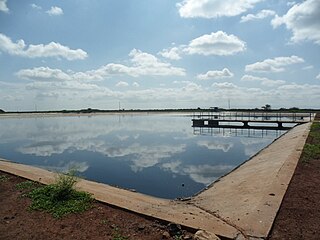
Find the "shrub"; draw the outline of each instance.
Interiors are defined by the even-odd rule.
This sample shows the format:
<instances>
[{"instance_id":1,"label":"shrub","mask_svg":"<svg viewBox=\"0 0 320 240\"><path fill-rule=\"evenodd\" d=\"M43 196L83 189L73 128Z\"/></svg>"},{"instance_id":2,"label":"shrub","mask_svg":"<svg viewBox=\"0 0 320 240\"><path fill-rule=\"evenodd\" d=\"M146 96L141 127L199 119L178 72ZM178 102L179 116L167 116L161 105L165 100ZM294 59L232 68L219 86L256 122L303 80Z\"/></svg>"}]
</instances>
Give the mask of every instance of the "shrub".
<instances>
[{"instance_id":1,"label":"shrub","mask_svg":"<svg viewBox=\"0 0 320 240\"><path fill-rule=\"evenodd\" d=\"M43 210L51 213L54 217L59 218L64 216L70 213L76 213L85 211L91 207L92 200L91 194L84 192L75 190L74 187L77 181L77 179L74 174L70 173L65 175L59 173L54 184L52 184L37 188L31 191L28 195L32 200L32 205L31 203L30 209L35 210Z\"/></svg>"}]
</instances>

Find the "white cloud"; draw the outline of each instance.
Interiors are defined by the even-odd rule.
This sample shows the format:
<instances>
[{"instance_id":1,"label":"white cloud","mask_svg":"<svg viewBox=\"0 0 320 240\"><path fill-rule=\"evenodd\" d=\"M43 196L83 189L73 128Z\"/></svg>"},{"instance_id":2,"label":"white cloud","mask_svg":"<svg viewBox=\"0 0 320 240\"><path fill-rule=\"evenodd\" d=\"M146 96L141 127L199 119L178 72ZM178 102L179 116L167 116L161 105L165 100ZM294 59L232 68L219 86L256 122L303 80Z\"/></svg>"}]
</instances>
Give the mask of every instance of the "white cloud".
<instances>
[{"instance_id":1,"label":"white cloud","mask_svg":"<svg viewBox=\"0 0 320 240\"><path fill-rule=\"evenodd\" d=\"M214 83L213 82L212 87L220 89L236 89L237 87L235 84L227 82L222 82L224 83Z\"/></svg>"},{"instance_id":2,"label":"white cloud","mask_svg":"<svg viewBox=\"0 0 320 240\"><path fill-rule=\"evenodd\" d=\"M131 85L134 87L139 87L140 86L139 83L135 82Z\"/></svg>"},{"instance_id":3,"label":"white cloud","mask_svg":"<svg viewBox=\"0 0 320 240\"><path fill-rule=\"evenodd\" d=\"M59 7L55 6L52 6L50 10L46 11L46 13L47 13L51 16L56 16L61 15L63 14L63 10Z\"/></svg>"},{"instance_id":4,"label":"white cloud","mask_svg":"<svg viewBox=\"0 0 320 240\"><path fill-rule=\"evenodd\" d=\"M245 70L247 72L280 72L285 71L285 67L290 65L304 62L304 59L301 58L296 56L293 56L289 57L278 57L271 59L267 59L261 62L257 62L252 64L246 65Z\"/></svg>"},{"instance_id":5,"label":"white cloud","mask_svg":"<svg viewBox=\"0 0 320 240\"><path fill-rule=\"evenodd\" d=\"M224 69L220 71L216 70L212 71L208 71L207 73L203 74L199 74L197 77L197 78L202 80L215 79L219 79L230 78L234 76L234 75L228 68L224 68Z\"/></svg>"},{"instance_id":6,"label":"white cloud","mask_svg":"<svg viewBox=\"0 0 320 240\"><path fill-rule=\"evenodd\" d=\"M172 48L164 49L158 53L160 55L164 57L168 58L172 60L177 60L181 59L183 54L191 55L196 54L207 56L210 55L224 56L233 55L246 50L246 43L233 34L228 35L228 34L222 31L216 31L218 32L213 32L209 34L205 34L201 36L190 41L188 45L184 44Z\"/></svg>"},{"instance_id":7,"label":"white cloud","mask_svg":"<svg viewBox=\"0 0 320 240\"><path fill-rule=\"evenodd\" d=\"M297 3L293 1L289 1L288 3L287 1L287 6L292 6L296 4Z\"/></svg>"},{"instance_id":8,"label":"white cloud","mask_svg":"<svg viewBox=\"0 0 320 240\"><path fill-rule=\"evenodd\" d=\"M212 102L217 106L226 107L230 98L232 107L260 107L268 103L275 107L311 107L316 108L319 101L320 103L320 84L307 84L303 85L294 83L286 84L270 88L263 85L252 87L241 86L231 82L213 83L211 87L205 87L191 82L187 82L171 87L151 87L146 89L134 88L124 88L120 90L111 90L102 85L88 83L71 80L69 81L52 81L21 83L8 86L8 84L0 84L0 99L5 109L17 109L17 105L25 104L25 110L30 110L34 104L35 98L41 101L41 105L46 109L54 109L77 108L90 106L95 106L98 108L118 108L118 103L117 99L121 101L121 105L127 109L132 108L153 108L166 107L179 108L205 106L210 107ZM304 97L306 92L308 93L308 98ZM86 99L85 104L82 99Z\"/></svg>"},{"instance_id":9,"label":"white cloud","mask_svg":"<svg viewBox=\"0 0 320 240\"><path fill-rule=\"evenodd\" d=\"M185 0L177 4L179 11L180 16L186 18L193 18L197 17L206 18L216 18L225 16L229 17L238 15L245 12L249 9L253 8L255 4L260 2L264 0L240 0L236 1L232 0L223 0L225 1L217 0Z\"/></svg>"},{"instance_id":10,"label":"white cloud","mask_svg":"<svg viewBox=\"0 0 320 240\"><path fill-rule=\"evenodd\" d=\"M29 90L37 90L41 92L42 95L44 92L49 93L50 96L55 96L63 94L65 94L61 91L69 92L92 91L103 90L102 88L94 84L86 83L82 83L75 81L70 81L66 82L35 82L29 83L26 85L26 89Z\"/></svg>"},{"instance_id":11,"label":"white cloud","mask_svg":"<svg viewBox=\"0 0 320 240\"><path fill-rule=\"evenodd\" d=\"M202 184L208 185L221 176L229 172L237 166L227 165L210 165L204 164L206 165L189 165L183 168L183 172L189 175L191 179L199 183L204 183Z\"/></svg>"},{"instance_id":12,"label":"white cloud","mask_svg":"<svg viewBox=\"0 0 320 240\"><path fill-rule=\"evenodd\" d=\"M39 67L31 69L23 69L17 72L16 75L21 78L25 79L47 81L53 81L57 80L64 81L70 80L79 81L88 81L101 80L105 79L114 75L127 75L135 77L146 75L157 76L184 76L186 71L182 68L178 68L171 66L171 64L159 61L156 57L150 54L135 49L130 52L130 54L132 66L128 66L120 64L111 63L94 70L90 70L85 72L75 72L71 71L65 72L59 69L52 69L48 67Z\"/></svg>"},{"instance_id":13,"label":"white cloud","mask_svg":"<svg viewBox=\"0 0 320 240\"><path fill-rule=\"evenodd\" d=\"M185 74L185 70L181 68L172 67L170 63L161 62L160 60L153 55L141 51L141 50L134 49L130 52L129 56L132 57L131 61L133 64L133 66L126 69L127 74L134 76L147 75L168 76L166 75L184 76Z\"/></svg>"},{"instance_id":14,"label":"white cloud","mask_svg":"<svg viewBox=\"0 0 320 240\"><path fill-rule=\"evenodd\" d=\"M17 72L16 75L20 78L24 79L28 79L37 80L37 79L42 80L49 80L47 81L54 80L59 80L61 81L72 80L72 77L66 73L59 69L52 69L48 67L37 67L39 68L27 69L23 69Z\"/></svg>"},{"instance_id":15,"label":"white cloud","mask_svg":"<svg viewBox=\"0 0 320 240\"><path fill-rule=\"evenodd\" d=\"M249 14L245 16L242 16L241 19L240 23L241 22L246 22L256 20L262 19L266 18L270 16L274 16L276 14L275 11L271 10L261 10L260 12L254 15L255 14Z\"/></svg>"},{"instance_id":16,"label":"white cloud","mask_svg":"<svg viewBox=\"0 0 320 240\"><path fill-rule=\"evenodd\" d=\"M116 86L117 87L128 87L129 85L127 82L121 81L117 83Z\"/></svg>"},{"instance_id":17,"label":"white cloud","mask_svg":"<svg viewBox=\"0 0 320 240\"><path fill-rule=\"evenodd\" d=\"M233 143L223 143L219 141L209 141L201 140L203 141L198 141L197 145L200 146L205 147L210 150L222 150L223 152L227 152L233 147Z\"/></svg>"},{"instance_id":18,"label":"white cloud","mask_svg":"<svg viewBox=\"0 0 320 240\"><path fill-rule=\"evenodd\" d=\"M6 0L0 0L0 11L7 12L9 12L9 10L6 3L8 1Z\"/></svg>"},{"instance_id":19,"label":"white cloud","mask_svg":"<svg viewBox=\"0 0 320 240\"><path fill-rule=\"evenodd\" d=\"M234 35L229 35L222 31L214 32L210 34L206 34L190 41L189 45L182 50L188 54L198 54L207 56L210 55L214 55L223 56L232 55L246 50L246 43Z\"/></svg>"},{"instance_id":20,"label":"white cloud","mask_svg":"<svg viewBox=\"0 0 320 240\"><path fill-rule=\"evenodd\" d=\"M177 60L181 59L180 53L181 55L181 49L177 47L175 47L168 49L164 49L158 53L160 55L166 58L173 60Z\"/></svg>"},{"instance_id":21,"label":"white cloud","mask_svg":"<svg viewBox=\"0 0 320 240\"><path fill-rule=\"evenodd\" d=\"M61 57L69 60L84 59L88 56L86 52L80 49L73 50L66 46L61 45L60 43L52 42L46 45L41 44L37 45L32 45L26 46L25 42L21 39L14 43L10 38L5 35L0 33L0 51L7 52L8 54L32 58L43 57Z\"/></svg>"},{"instance_id":22,"label":"white cloud","mask_svg":"<svg viewBox=\"0 0 320 240\"><path fill-rule=\"evenodd\" d=\"M301 68L304 70L310 70L314 68L314 66L312 65L308 65L308 66Z\"/></svg>"},{"instance_id":23,"label":"white cloud","mask_svg":"<svg viewBox=\"0 0 320 240\"><path fill-rule=\"evenodd\" d=\"M274 80L263 77L259 77L250 75L244 75L241 79L241 81L254 81L261 82L262 85L269 87L274 87L276 86L285 84L286 82L282 80Z\"/></svg>"},{"instance_id":24,"label":"white cloud","mask_svg":"<svg viewBox=\"0 0 320 240\"><path fill-rule=\"evenodd\" d=\"M290 40L294 43L297 43L306 40L312 41L319 45L320 45L320 0L306 0L299 4L294 5L290 8L286 14L281 17L277 16L271 22L274 28L278 27L283 24L287 27L286 28L292 31L293 35Z\"/></svg>"},{"instance_id":25,"label":"white cloud","mask_svg":"<svg viewBox=\"0 0 320 240\"><path fill-rule=\"evenodd\" d=\"M320 72L316 77L316 79L320 80Z\"/></svg>"},{"instance_id":26,"label":"white cloud","mask_svg":"<svg viewBox=\"0 0 320 240\"><path fill-rule=\"evenodd\" d=\"M37 5L33 3L32 2L31 7L34 9L41 10L42 8L42 7Z\"/></svg>"}]
</instances>

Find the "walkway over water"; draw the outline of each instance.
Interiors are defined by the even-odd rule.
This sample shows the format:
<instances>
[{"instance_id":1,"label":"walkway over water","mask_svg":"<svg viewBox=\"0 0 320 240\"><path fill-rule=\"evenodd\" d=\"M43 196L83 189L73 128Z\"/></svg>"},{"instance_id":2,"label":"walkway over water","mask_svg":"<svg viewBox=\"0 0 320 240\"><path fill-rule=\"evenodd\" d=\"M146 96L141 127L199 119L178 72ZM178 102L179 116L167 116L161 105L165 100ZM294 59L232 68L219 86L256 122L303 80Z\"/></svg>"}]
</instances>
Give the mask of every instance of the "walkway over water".
<instances>
[{"instance_id":1,"label":"walkway over water","mask_svg":"<svg viewBox=\"0 0 320 240\"><path fill-rule=\"evenodd\" d=\"M199 112L201 113L193 114L192 120L193 124L192 127L197 127L204 128L202 127L213 128L229 128L252 129L259 129L282 130L287 130L298 124L300 124L312 121L313 117L313 113L293 113L271 112ZM226 123L228 124L221 124Z\"/></svg>"}]
</instances>

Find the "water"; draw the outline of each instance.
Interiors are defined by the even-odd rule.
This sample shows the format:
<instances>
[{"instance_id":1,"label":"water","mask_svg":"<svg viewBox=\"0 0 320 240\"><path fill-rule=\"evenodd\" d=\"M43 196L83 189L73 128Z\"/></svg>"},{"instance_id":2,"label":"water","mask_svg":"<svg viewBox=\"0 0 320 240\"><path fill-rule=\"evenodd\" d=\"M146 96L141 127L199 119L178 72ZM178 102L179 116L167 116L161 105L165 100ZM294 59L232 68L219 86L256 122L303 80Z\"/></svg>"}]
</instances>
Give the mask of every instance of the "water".
<instances>
[{"instance_id":1,"label":"water","mask_svg":"<svg viewBox=\"0 0 320 240\"><path fill-rule=\"evenodd\" d=\"M0 157L13 161L55 171L67 171L72 168L76 168L81 176L87 179L112 185L127 189L133 189L139 192L154 196L171 199L192 196L223 175L228 173L274 140L281 133L273 131L268 132L253 130L204 129L200 131L192 128L191 117L165 114L146 114L142 115L110 115L66 117L16 118L0 119Z\"/></svg>"}]
</instances>

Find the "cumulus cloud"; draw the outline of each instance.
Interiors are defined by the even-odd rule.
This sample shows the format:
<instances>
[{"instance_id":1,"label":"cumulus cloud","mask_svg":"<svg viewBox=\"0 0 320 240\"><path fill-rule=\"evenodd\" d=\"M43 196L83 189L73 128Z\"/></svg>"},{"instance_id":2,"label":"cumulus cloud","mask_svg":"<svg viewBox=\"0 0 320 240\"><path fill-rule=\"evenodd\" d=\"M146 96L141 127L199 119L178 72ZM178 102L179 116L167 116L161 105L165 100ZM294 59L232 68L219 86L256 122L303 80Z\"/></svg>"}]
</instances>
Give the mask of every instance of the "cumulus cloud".
<instances>
[{"instance_id":1,"label":"cumulus cloud","mask_svg":"<svg viewBox=\"0 0 320 240\"><path fill-rule=\"evenodd\" d=\"M285 25L287 29L292 31L293 36L291 38L292 43L296 43L307 40L314 42L319 45L320 45L320 0L306 0L299 4L296 4L291 7L286 14L281 17L279 16L275 16L271 23L274 28L276 28L283 24Z\"/></svg>"},{"instance_id":2,"label":"cumulus cloud","mask_svg":"<svg viewBox=\"0 0 320 240\"><path fill-rule=\"evenodd\" d=\"M264 0L240 0L236 1L232 0L223 0L225 1L217 0L185 0L177 4L179 11L180 16L184 18L194 18L198 17L205 18L216 18L225 16L229 17L236 16L245 12L249 9L254 8L252 7L256 6L254 5Z\"/></svg>"},{"instance_id":3,"label":"cumulus cloud","mask_svg":"<svg viewBox=\"0 0 320 240\"><path fill-rule=\"evenodd\" d=\"M37 80L37 79L44 80L59 80L63 81L68 80L72 80L72 77L68 74L59 69L52 69L48 67L37 67L39 68L27 69L23 69L17 72L16 75L20 78L24 79L28 79Z\"/></svg>"},{"instance_id":4,"label":"cumulus cloud","mask_svg":"<svg viewBox=\"0 0 320 240\"><path fill-rule=\"evenodd\" d=\"M172 67L170 63L162 62L157 58L153 55L148 53L143 52L140 50L134 49L130 52L129 56L132 57L131 61L133 64L133 66L126 69L126 72L130 75L134 76L147 75L152 75L165 76L169 75L184 76L186 71L182 68Z\"/></svg>"},{"instance_id":5,"label":"cumulus cloud","mask_svg":"<svg viewBox=\"0 0 320 240\"><path fill-rule=\"evenodd\" d=\"M127 82L121 81L117 83L116 86L117 87L128 87L129 85Z\"/></svg>"},{"instance_id":6,"label":"cumulus cloud","mask_svg":"<svg viewBox=\"0 0 320 240\"><path fill-rule=\"evenodd\" d=\"M168 49L164 49L157 54L161 55L163 57L173 60L177 60L181 59L180 53L181 55L181 49L177 47L175 47Z\"/></svg>"},{"instance_id":7,"label":"cumulus cloud","mask_svg":"<svg viewBox=\"0 0 320 240\"><path fill-rule=\"evenodd\" d=\"M259 13L255 14L249 14L245 16L243 16L241 17L241 21L239 22L246 22L256 20L262 19L266 18L270 16L274 16L276 14L275 11L271 10L261 10Z\"/></svg>"},{"instance_id":8,"label":"cumulus cloud","mask_svg":"<svg viewBox=\"0 0 320 240\"><path fill-rule=\"evenodd\" d=\"M213 32L209 34L205 34L201 36L190 41L189 44L183 44L176 47L164 49L158 53L160 55L166 58L173 60L177 60L181 59L183 54L192 55L197 54L206 56L211 55L224 56L233 55L246 50L246 43L240 39L236 36L231 34L229 35L222 31L216 31L218 32Z\"/></svg>"},{"instance_id":9,"label":"cumulus cloud","mask_svg":"<svg viewBox=\"0 0 320 240\"><path fill-rule=\"evenodd\" d=\"M232 170L236 166L226 165L210 165L206 164L200 165L184 165L182 161L179 160L171 162L164 163L160 166L164 169L170 171L175 174L185 175L189 175L189 177L193 180L198 183L201 183L205 185L209 185L210 184L218 178L223 175L224 175Z\"/></svg>"},{"instance_id":10,"label":"cumulus cloud","mask_svg":"<svg viewBox=\"0 0 320 240\"><path fill-rule=\"evenodd\" d=\"M41 92L41 94L48 93L50 97L55 96L61 95L62 91L69 92L89 91L93 91L104 90L95 84L86 83L82 83L75 81L69 81L67 82L36 82L28 83L25 88L28 90L37 90ZM44 96L46 95L42 95L40 96Z\"/></svg>"},{"instance_id":11,"label":"cumulus cloud","mask_svg":"<svg viewBox=\"0 0 320 240\"><path fill-rule=\"evenodd\" d=\"M63 11L60 7L54 6L53 6L50 8L51 9L45 12L47 13L51 16L54 16L63 15Z\"/></svg>"},{"instance_id":12,"label":"cumulus cloud","mask_svg":"<svg viewBox=\"0 0 320 240\"><path fill-rule=\"evenodd\" d=\"M223 152L227 152L233 147L233 143L223 143L219 141L209 141L201 140L203 141L198 141L198 146L204 147L210 150L222 150Z\"/></svg>"},{"instance_id":13,"label":"cumulus cloud","mask_svg":"<svg viewBox=\"0 0 320 240\"><path fill-rule=\"evenodd\" d=\"M285 67L290 65L304 62L304 59L301 58L293 55L294 56L288 57L278 57L271 59L267 59L261 62L257 62L252 64L246 65L245 70L247 72L280 72L285 71Z\"/></svg>"},{"instance_id":14,"label":"cumulus cloud","mask_svg":"<svg viewBox=\"0 0 320 240\"><path fill-rule=\"evenodd\" d=\"M214 181L221 176L229 172L237 166L227 165L210 165L204 164L206 165L189 165L183 168L183 172L189 175L191 179L192 179L197 182L200 183L207 185L211 184Z\"/></svg>"},{"instance_id":15,"label":"cumulus cloud","mask_svg":"<svg viewBox=\"0 0 320 240\"><path fill-rule=\"evenodd\" d=\"M208 72L204 74L200 74L196 77L201 80L216 79L232 78L234 75L228 68L224 68L224 69L220 71L216 70L212 71L208 71Z\"/></svg>"},{"instance_id":16,"label":"cumulus cloud","mask_svg":"<svg viewBox=\"0 0 320 240\"><path fill-rule=\"evenodd\" d=\"M61 45L60 43L52 42L46 45L42 44L34 45L30 44L28 47L25 43L24 40L20 39L15 43L8 37L5 35L0 33L0 51L6 52L11 55L21 56L26 57L32 58L47 57L55 57L59 58L60 57L69 60L85 59L88 56L86 52L80 49L73 50L66 46Z\"/></svg>"},{"instance_id":17,"label":"cumulus cloud","mask_svg":"<svg viewBox=\"0 0 320 240\"><path fill-rule=\"evenodd\" d=\"M285 84L286 82L282 80L274 80L263 77L259 77L250 75L245 75L240 79L243 81L247 81L251 82L255 81L257 82L261 82L262 85L269 87L274 87L276 86Z\"/></svg>"},{"instance_id":18,"label":"cumulus cloud","mask_svg":"<svg viewBox=\"0 0 320 240\"><path fill-rule=\"evenodd\" d=\"M146 75L157 76L184 76L186 71L182 68L177 68L172 66L168 63L162 62L154 56L150 54L135 49L130 52L129 56L131 57L131 66L128 66L120 64L111 63L94 70L90 70L85 72L75 72L71 71L65 72L59 69L52 69L48 67L38 67L31 69L23 69L17 72L16 75L21 78L24 79L48 81L58 80L63 81L71 80L78 81L88 81L101 80L105 79L114 75L127 75L135 77Z\"/></svg>"},{"instance_id":19,"label":"cumulus cloud","mask_svg":"<svg viewBox=\"0 0 320 240\"><path fill-rule=\"evenodd\" d=\"M8 9L6 2L8 1L6 0L0 0L0 11L7 12L9 12L9 7Z\"/></svg>"},{"instance_id":20,"label":"cumulus cloud","mask_svg":"<svg viewBox=\"0 0 320 240\"><path fill-rule=\"evenodd\" d=\"M223 56L232 55L246 50L246 43L234 35L229 35L221 30L217 32L213 32L210 34L206 34L190 41L189 45L184 48L183 51L188 54L192 55L193 54L198 54L207 56L210 55L214 55Z\"/></svg>"},{"instance_id":21,"label":"cumulus cloud","mask_svg":"<svg viewBox=\"0 0 320 240\"><path fill-rule=\"evenodd\" d=\"M215 88L228 90L229 89L235 89L238 87L234 84L229 82L224 82L222 83L213 83L212 86L213 87Z\"/></svg>"},{"instance_id":22,"label":"cumulus cloud","mask_svg":"<svg viewBox=\"0 0 320 240\"><path fill-rule=\"evenodd\" d=\"M42 8L42 7L37 5L33 3L30 5L33 9L41 10Z\"/></svg>"},{"instance_id":23,"label":"cumulus cloud","mask_svg":"<svg viewBox=\"0 0 320 240\"><path fill-rule=\"evenodd\" d=\"M316 77L316 79L320 80L320 72Z\"/></svg>"}]
</instances>

